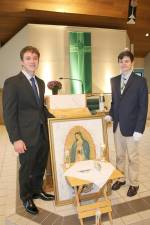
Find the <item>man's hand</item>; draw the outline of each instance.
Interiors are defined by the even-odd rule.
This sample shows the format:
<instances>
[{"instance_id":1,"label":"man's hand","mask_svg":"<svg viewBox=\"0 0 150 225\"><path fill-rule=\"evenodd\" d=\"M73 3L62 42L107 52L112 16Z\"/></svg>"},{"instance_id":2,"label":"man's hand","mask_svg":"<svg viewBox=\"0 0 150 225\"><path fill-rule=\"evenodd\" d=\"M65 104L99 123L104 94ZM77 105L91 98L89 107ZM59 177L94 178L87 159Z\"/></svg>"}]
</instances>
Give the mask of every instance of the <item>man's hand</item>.
<instances>
[{"instance_id":1,"label":"man's hand","mask_svg":"<svg viewBox=\"0 0 150 225\"><path fill-rule=\"evenodd\" d=\"M25 152L27 149L25 144L22 140L18 140L13 143L15 151L15 152L20 153L20 154Z\"/></svg>"},{"instance_id":2,"label":"man's hand","mask_svg":"<svg viewBox=\"0 0 150 225\"><path fill-rule=\"evenodd\" d=\"M134 141L138 142L141 138L143 134L138 132L134 132L133 135L133 137Z\"/></svg>"},{"instance_id":3,"label":"man's hand","mask_svg":"<svg viewBox=\"0 0 150 225\"><path fill-rule=\"evenodd\" d=\"M107 122L111 122L112 121L112 117L110 115L106 115L104 118L105 121Z\"/></svg>"}]
</instances>

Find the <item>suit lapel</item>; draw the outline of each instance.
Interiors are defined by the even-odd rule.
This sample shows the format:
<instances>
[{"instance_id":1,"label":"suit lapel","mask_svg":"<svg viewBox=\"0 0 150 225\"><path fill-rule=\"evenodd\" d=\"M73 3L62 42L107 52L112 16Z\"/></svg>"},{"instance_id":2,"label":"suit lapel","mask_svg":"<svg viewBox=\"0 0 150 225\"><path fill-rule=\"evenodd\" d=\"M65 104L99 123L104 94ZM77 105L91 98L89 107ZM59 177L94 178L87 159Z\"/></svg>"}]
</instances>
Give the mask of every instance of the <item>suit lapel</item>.
<instances>
[{"instance_id":1,"label":"suit lapel","mask_svg":"<svg viewBox=\"0 0 150 225\"><path fill-rule=\"evenodd\" d=\"M134 73L132 72L128 80L124 90L122 94L123 96L125 94L128 89L132 84L134 80Z\"/></svg>"},{"instance_id":2,"label":"suit lapel","mask_svg":"<svg viewBox=\"0 0 150 225\"><path fill-rule=\"evenodd\" d=\"M118 95L121 96L121 75L119 76L118 77L116 81L116 88L115 86L117 93L118 91Z\"/></svg>"},{"instance_id":3,"label":"suit lapel","mask_svg":"<svg viewBox=\"0 0 150 225\"><path fill-rule=\"evenodd\" d=\"M43 94L43 90L40 82L39 81L39 80L36 76L37 85L38 83L39 93L40 98L42 101Z\"/></svg>"}]
</instances>

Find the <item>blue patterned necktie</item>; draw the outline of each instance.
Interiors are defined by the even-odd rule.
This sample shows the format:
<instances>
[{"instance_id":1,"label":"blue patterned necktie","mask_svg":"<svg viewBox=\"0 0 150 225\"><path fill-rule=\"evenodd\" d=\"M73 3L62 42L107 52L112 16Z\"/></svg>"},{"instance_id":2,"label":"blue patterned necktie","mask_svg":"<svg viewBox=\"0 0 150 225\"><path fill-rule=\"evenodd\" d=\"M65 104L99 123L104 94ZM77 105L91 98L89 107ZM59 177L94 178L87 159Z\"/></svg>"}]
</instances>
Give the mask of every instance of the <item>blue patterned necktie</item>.
<instances>
[{"instance_id":1,"label":"blue patterned necktie","mask_svg":"<svg viewBox=\"0 0 150 225\"><path fill-rule=\"evenodd\" d=\"M37 86L36 86L34 77L33 77L30 79L32 83L32 87L36 98L37 103L40 104L40 98L38 94Z\"/></svg>"}]
</instances>

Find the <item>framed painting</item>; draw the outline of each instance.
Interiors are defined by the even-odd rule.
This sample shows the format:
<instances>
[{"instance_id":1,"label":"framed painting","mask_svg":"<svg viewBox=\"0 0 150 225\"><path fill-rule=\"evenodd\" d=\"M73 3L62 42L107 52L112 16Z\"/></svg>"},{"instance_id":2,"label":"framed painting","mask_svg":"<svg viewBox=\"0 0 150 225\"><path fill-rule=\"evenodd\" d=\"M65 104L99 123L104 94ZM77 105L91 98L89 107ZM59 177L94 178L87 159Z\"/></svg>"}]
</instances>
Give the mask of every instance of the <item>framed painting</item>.
<instances>
[{"instance_id":1,"label":"framed painting","mask_svg":"<svg viewBox=\"0 0 150 225\"><path fill-rule=\"evenodd\" d=\"M54 188L55 196L55 201L56 205L62 205L71 203L74 196L74 191L72 187L68 183L64 175L65 167L66 163L73 163L77 161L83 160L94 159L99 158L103 156L108 160L108 153L107 136L106 125L101 116L97 116L91 117L90 117L58 119L54 118L48 120L48 124L50 145L50 151L52 167ZM98 188L92 184L84 187L83 191L85 196L93 195L98 193Z\"/></svg>"}]
</instances>

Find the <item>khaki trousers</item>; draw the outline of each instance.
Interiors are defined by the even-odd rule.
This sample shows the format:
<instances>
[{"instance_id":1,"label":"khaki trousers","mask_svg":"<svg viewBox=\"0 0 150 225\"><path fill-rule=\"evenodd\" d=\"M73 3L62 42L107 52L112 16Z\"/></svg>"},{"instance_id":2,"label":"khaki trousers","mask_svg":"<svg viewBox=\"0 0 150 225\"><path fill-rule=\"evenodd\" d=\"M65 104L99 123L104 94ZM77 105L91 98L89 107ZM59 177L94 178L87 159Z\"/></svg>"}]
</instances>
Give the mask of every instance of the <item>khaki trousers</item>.
<instances>
[{"instance_id":1,"label":"khaki trousers","mask_svg":"<svg viewBox=\"0 0 150 225\"><path fill-rule=\"evenodd\" d=\"M128 163L128 175L129 185L136 186L140 185L139 184L138 180L139 170L139 161L138 142L136 141L134 141L133 136L129 137L126 137L121 134L119 123L116 130L116 131L114 134L114 140L116 152L116 166L125 176L125 178L118 179L121 181L125 181L126 177L126 157L127 155Z\"/></svg>"}]
</instances>

